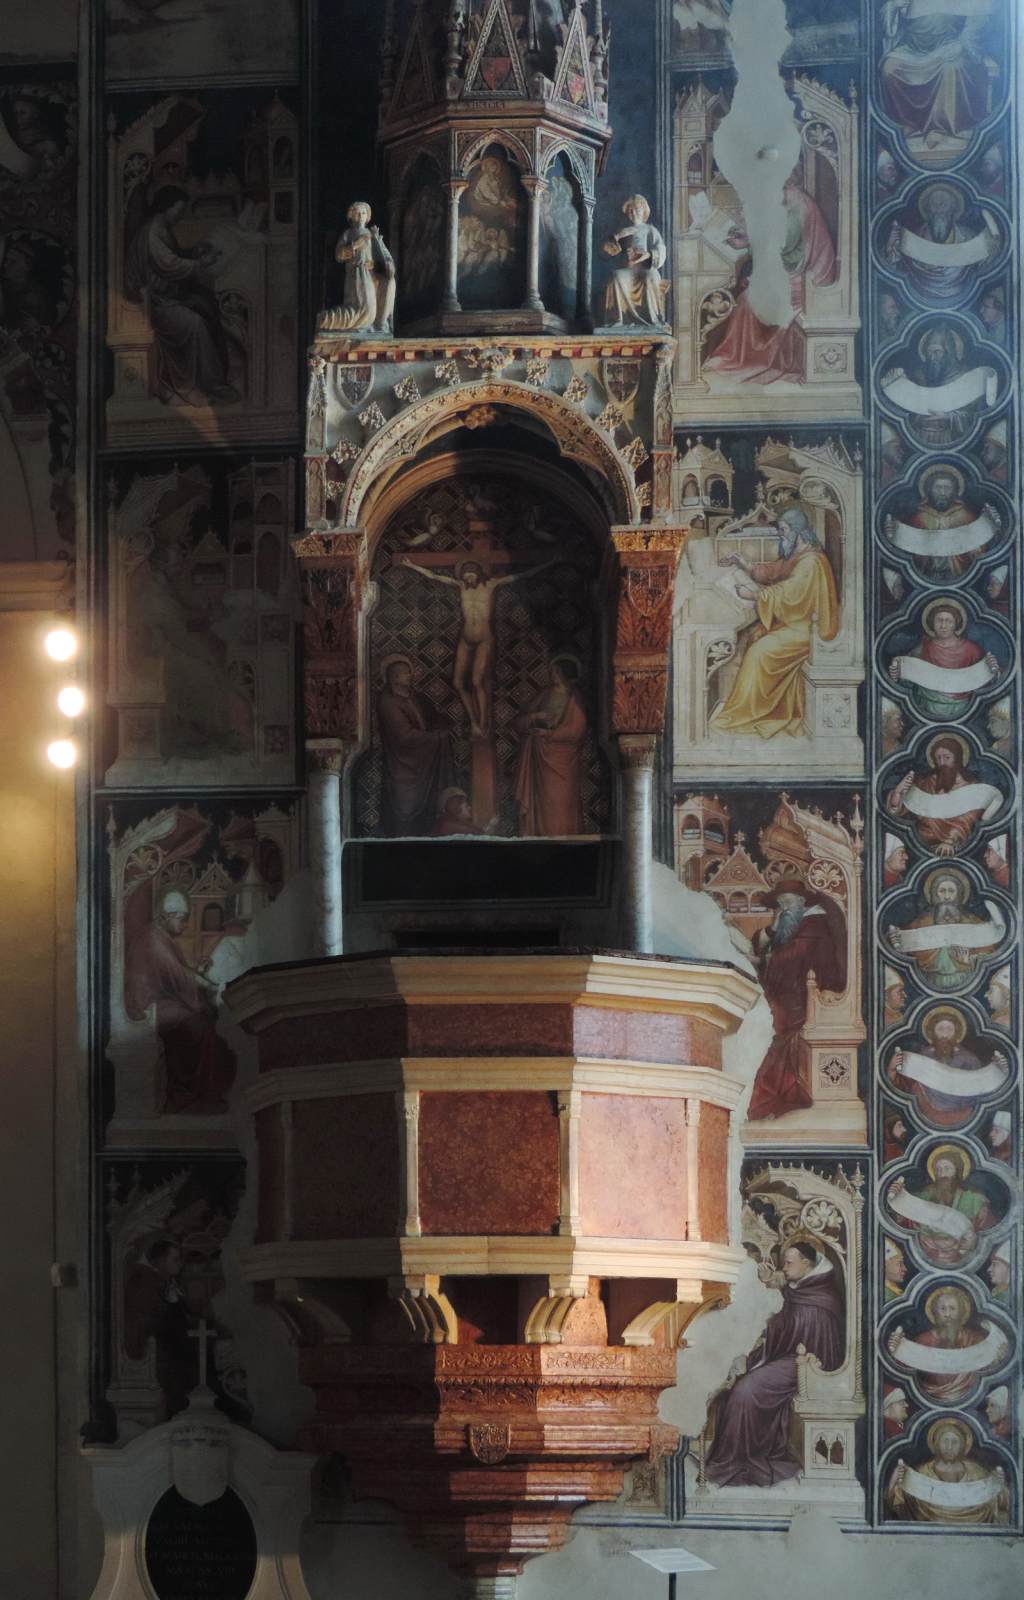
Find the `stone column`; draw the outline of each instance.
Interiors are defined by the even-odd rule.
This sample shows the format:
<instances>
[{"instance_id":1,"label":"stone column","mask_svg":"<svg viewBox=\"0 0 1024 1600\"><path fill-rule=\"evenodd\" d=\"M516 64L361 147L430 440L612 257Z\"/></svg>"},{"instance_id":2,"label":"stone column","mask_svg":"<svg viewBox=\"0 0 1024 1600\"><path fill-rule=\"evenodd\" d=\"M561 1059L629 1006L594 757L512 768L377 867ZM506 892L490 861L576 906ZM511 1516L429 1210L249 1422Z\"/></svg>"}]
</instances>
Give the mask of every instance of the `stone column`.
<instances>
[{"instance_id":1,"label":"stone column","mask_svg":"<svg viewBox=\"0 0 1024 1600\"><path fill-rule=\"evenodd\" d=\"M341 774L346 750L351 751L359 741L359 720L357 628L365 553L364 533L359 528L331 532L308 532L292 542L300 573L303 608L303 687L310 859L314 882L313 935L318 954L334 956L342 953L341 846L342 841Z\"/></svg>"},{"instance_id":2,"label":"stone column","mask_svg":"<svg viewBox=\"0 0 1024 1600\"><path fill-rule=\"evenodd\" d=\"M612 719L620 753L623 854L621 903L623 948L640 952L650 952L653 943L652 872L653 772L656 748L665 720L674 583L685 534L681 528L642 526L612 528L611 539L617 558L617 582Z\"/></svg>"},{"instance_id":3,"label":"stone column","mask_svg":"<svg viewBox=\"0 0 1024 1600\"><path fill-rule=\"evenodd\" d=\"M308 849L313 883L314 936L318 955L333 956L342 954L341 838L341 775L344 757L344 747L340 739L323 738L307 740L307 774Z\"/></svg>"},{"instance_id":4,"label":"stone column","mask_svg":"<svg viewBox=\"0 0 1024 1600\"><path fill-rule=\"evenodd\" d=\"M548 186L534 175L522 175L521 182L528 196L527 282L526 293L523 304L523 310L543 311L544 307L539 290L540 252L540 211L541 199Z\"/></svg>"},{"instance_id":5,"label":"stone column","mask_svg":"<svg viewBox=\"0 0 1024 1600\"><path fill-rule=\"evenodd\" d=\"M593 326L592 290L593 286L593 223L595 202L593 198L584 197L582 201L578 267L577 318L586 330Z\"/></svg>"},{"instance_id":6,"label":"stone column","mask_svg":"<svg viewBox=\"0 0 1024 1600\"><path fill-rule=\"evenodd\" d=\"M459 200L468 185L468 179L452 179L446 185L448 196L448 231L446 253L446 283L442 303L442 311L457 312L462 310L458 294Z\"/></svg>"},{"instance_id":7,"label":"stone column","mask_svg":"<svg viewBox=\"0 0 1024 1600\"><path fill-rule=\"evenodd\" d=\"M622 944L628 950L644 954L653 950L652 861L653 780L656 739L651 735L620 735L618 741L621 765L621 828L623 844L622 887Z\"/></svg>"}]
</instances>

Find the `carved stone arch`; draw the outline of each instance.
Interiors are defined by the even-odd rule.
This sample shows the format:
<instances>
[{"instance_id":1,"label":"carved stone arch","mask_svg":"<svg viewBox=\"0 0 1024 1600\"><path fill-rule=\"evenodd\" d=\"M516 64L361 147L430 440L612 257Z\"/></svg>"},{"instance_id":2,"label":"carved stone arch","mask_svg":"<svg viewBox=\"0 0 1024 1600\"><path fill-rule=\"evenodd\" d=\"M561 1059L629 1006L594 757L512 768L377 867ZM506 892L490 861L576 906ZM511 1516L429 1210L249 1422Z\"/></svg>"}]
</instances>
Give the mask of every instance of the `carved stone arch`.
<instances>
[{"instance_id":1,"label":"carved stone arch","mask_svg":"<svg viewBox=\"0 0 1024 1600\"><path fill-rule=\"evenodd\" d=\"M521 176L534 174L535 168L532 155L525 143L504 129L489 128L471 143L461 154L459 165L459 176L467 178L472 168L490 146L496 144L502 147Z\"/></svg>"},{"instance_id":2,"label":"carved stone arch","mask_svg":"<svg viewBox=\"0 0 1024 1600\"><path fill-rule=\"evenodd\" d=\"M582 196L589 199L590 176L581 161L578 149L568 141L559 141L552 144L544 150L540 159L540 177L545 180L554 163L560 155L565 155L570 165L574 177L579 184Z\"/></svg>"},{"instance_id":3,"label":"carved stone arch","mask_svg":"<svg viewBox=\"0 0 1024 1600\"><path fill-rule=\"evenodd\" d=\"M339 525L352 528L364 524L371 489L380 492L402 464L421 452L429 441L459 424L459 419L478 407L503 406L510 422L526 427L540 423L555 443L561 455L579 465L604 498L611 521L629 526L642 520L633 468L586 414L560 396L509 379L493 378L433 393L399 413L373 435L351 468L339 509Z\"/></svg>"}]
</instances>

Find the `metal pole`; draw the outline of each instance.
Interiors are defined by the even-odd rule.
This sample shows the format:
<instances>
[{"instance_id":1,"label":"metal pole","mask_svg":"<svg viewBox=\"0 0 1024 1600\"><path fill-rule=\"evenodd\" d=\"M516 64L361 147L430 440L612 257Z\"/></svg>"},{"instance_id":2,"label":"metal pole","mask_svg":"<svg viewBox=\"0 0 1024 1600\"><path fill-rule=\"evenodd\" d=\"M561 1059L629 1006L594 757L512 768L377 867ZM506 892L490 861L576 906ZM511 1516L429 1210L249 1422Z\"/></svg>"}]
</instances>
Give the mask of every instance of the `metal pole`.
<instances>
[{"instance_id":1,"label":"metal pole","mask_svg":"<svg viewBox=\"0 0 1024 1600\"><path fill-rule=\"evenodd\" d=\"M669 1576L669 1600L676 1600L677 1592L677 1574L673 1572Z\"/></svg>"}]
</instances>

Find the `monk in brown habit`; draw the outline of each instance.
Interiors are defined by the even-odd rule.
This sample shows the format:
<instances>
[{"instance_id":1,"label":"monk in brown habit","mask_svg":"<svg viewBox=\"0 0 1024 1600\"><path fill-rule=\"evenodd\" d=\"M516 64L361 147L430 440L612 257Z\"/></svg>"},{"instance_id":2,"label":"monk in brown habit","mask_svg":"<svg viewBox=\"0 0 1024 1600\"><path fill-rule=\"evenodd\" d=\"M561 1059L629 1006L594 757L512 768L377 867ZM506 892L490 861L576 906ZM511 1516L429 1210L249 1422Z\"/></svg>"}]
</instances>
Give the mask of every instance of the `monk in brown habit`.
<instances>
[{"instance_id":1,"label":"monk in brown habit","mask_svg":"<svg viewBox=\"0 0 1024 1600\"><path fill-rule=\"evenodd\" d=\"M752 1364L717 1401L714 1438L706 1462L707 1479L718 1485L754 1485L764 1488L798 1475L803 1465L791 1449L789 1436L792 1401L797 1392L797 1354L802 1351L817 1358L825 1372L839 1368L845 1355L845 1310L842 1292L831 1262L807 1239L789 1244L782 1258L782 1308L769 1319L763 1338L763 1347Z\"/></svg>"},{"instance_id":2,"label":"monk in brown habit","mask_svg":"<svg viewBox=\"0 0 1024 1600\"><path fill-rule=\"evenodd\" d=\"M177 942L187 926L189 907L185 894L175 890L164 895L157 918L131 942L126 955L124 992L126 1013L134 1022L143 1020L150 1006L155 1006L156 1030L162 1046L165 1081L163 1110L170 1113L212 1114L226 1112L228 1095L237 1067L233 1052L217 1032L216 988L200 970L189 966Z\"/></svg>"},{"instance_id":3,"label":"monk in brown habit","mask_svg":"<svg viewBox=\"0 0 1024 1600\"><path fill-rule=\"evenodd\" d=\"M760 934L761 982L772 1011L775 1034L758 1071L748 1114L751 1120L775 1117L812 1105L805 1068L807 1047L801 1032L807 1017L807 976L813 969L819 989L842 992L846 983L845 939L839 909L812 891L801 880L782 880L766 901L777 908L771 928Z\"/></svg>"}]
</instances>

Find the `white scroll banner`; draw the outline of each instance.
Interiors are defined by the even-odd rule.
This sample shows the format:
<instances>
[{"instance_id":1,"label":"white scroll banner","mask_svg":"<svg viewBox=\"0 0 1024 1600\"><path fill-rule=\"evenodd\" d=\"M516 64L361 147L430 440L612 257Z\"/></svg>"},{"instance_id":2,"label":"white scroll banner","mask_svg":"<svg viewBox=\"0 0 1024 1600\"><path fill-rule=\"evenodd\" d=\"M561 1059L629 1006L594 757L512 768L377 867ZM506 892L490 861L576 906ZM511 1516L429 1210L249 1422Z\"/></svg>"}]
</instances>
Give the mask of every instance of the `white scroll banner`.
<instances>
[{"instance_id":1,"label":"white scroll banner","mask_svg":"<svg viewBox=\"0 0 1024 1600\"><path fill-rule=\"evenodd\" d=\"M1006 927L998 908L992 901L984 901L990 919L982 923L946 923L906 929L896 929L897 938L893 943L903 954L939 950L955 947L980 950L996 946L1005 935Z\"/></svg>"},{"instance_id":2,"label":"white scroll banner","mask_svg":"<svg viewBox=\"0 0 1024 1600\"><path fill-rule=\"evenodd\" d=\"M906 1337L891 1352L895 1360L908 1368L938 1375L950 1375L979 1372L998 1366L1008 1353L1008 1342L1004 1333L988 1321L982 1320L981 1326L986 1330L984 1339L969 1346L958 1348L928 1346Z\"/></svg>"},{"instance_id":3,"label":"white scroll banner","mask_svg":"<svg viewBox=\"0 0 1024 1600\"><path fill-rule=\"evenodd\" d=\"M932 691L949 694L963 694L986 688L995 676L984 658L969 666L960 668L945 668L915 656L896 656L893 661L898 664L899 681L911 683Z\"/></svg>"},{"instance_id":4,"label":"white scroll banner","mask_svg":"<svg viewBox=\"0 0 1024 1600\"><path fill-rule=\"evenodd\" d=\"M954 819L974 811L982 811L984 820L995 814L1002 803L1003 795L994 785L978 782L965 784L945 793L935 794L927 793L912 785L903 796L903 807L915 816L943 820Z\"/></svg>"},{"instance_id":5,"label":"white scroll banner","mask_svg":"<svg viewBox=\"0 0 1024 1600\"><path fill-rule=\"evenodd\" d=\"M901 1487L904 1493L921 1502L952 1510L966 1510L982 1506L997 1498L1005 1487L1004 1480L994 1472L974 1481L942 1482L921 1473L909 1466L903 1475Z\"/></svg>"},{"instance_id":6,"label":"white scroll banner","mask_svg":"<svg viewBox=\"0 0 1024 1600\"><path fill-rule=\"evenodd\" d=\"M901 1075L938 1092L957 1098L977 1098L1001 1091L1005 1085L1009 1069L994 1061L987 1066L969 1070L948 1065L910 1051L903 1053L902 1065L898 1069Z\"/></svg>"},{"instance_id":7,"label":"white scroll banner","mask_svg":"<svg viewBox=\"0 0 1024 1600\"><path fill-rule=\"evenodd\" d=\"M927 1200L904 1189L889 1192L888 1203L890 1210L896 1215L924 1228L928 1231L950 1237L960 1242L972 1237L975 1232L971 1219L955 1208Z\"/></svg>"},{"instance_id":8,"label":"white scroll banner","mask_svg":"<svg viewBox=\"0 0 1024 1600\"><path fill-rule=\"evenodd\" d=\"M996 370L988 366L978 366L945 384L932 387L915 383L899 369L882 379L882 386L889 400L911 413L926 416L945 415L965 408L984 397L987 406L993 406L997 400L999 381Z\"/></svg>"},{"instance_id":9,"label":"white scroll banner","mask_svg":"<svg viewBox=\"0 0 1024 1600\"><path fill-rule=\"evenodd\" d=\"M998 228L990 213L983 212L985 227L969 239L949 242L935 241L905 227L900 228L895 240L897 252L922 265L939 268L956 269L985 262L996 248L998 241Z\"/></svg>"},{"instance_id":10,"label":"white scroll banner","mask_svg":"<svg viewBox=\"0 0 1024 1600\"><path fill-rule=\"evenodd\" d=\"M915 555L930 557L958 556L978 550L988 543L1000 531L1000 524L987 507L982 514L970 523L952 528L931 530L914 527L893 518L887 522L886 531L891 542L902 551Z\"/></svg>"}]
</instances>

